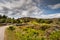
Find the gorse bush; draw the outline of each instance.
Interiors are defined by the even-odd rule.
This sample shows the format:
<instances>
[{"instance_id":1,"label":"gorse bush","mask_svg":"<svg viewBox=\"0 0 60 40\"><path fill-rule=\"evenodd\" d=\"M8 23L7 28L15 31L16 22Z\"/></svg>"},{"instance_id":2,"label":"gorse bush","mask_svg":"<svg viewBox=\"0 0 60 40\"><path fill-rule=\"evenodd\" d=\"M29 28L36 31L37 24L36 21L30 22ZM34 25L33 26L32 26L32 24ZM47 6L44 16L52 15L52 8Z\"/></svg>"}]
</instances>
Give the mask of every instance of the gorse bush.
<instances>
[{"instance_id":1,"label":"gorse bush","mask_svg":"<svg viewBox=\"0 0 60 40\"><path fill-rule=\"evenodd\" d=\"M43 24L40 26L40 30L45 30L51 27L51 26L47 24Z\"/></svg>"},{"instance_id":2,"label":"gorse bush","mask_svg":"<svg viewBox=\"0 0 60 40\"><path fill-rule=\"evenodd\" d=\"M39 33L39 32L34 29L28 28L25 29L24 28L22 33L20 33L21 37L20 35L21 38L19 39L24 40L36 40L41 38L38 37ZM24 32L24 33L23 34L23 32Z\"/></svg>"},{"instance_id":3,"label":"gorse bush","mask_svg":"<svg viewBox=\"0 0 60 40\"><path fill-rule=\"evenodd\" d=\"M16 29L15 28L14 26L10 26L8 29L12 31Z\"/></svg>"},{"instance_id":4,"label":"gorse bush","mask_svg":"<svg viewBox=\"0 0 60 40\"><path fill-rule=\"evenodd\" d=\"M60 31L53 31L55 30L51 31L51 34L47 36L46 36L48 33L45 34L46 31L45 30L50 28L51 26L47 24L43 24L41 25L40 25L38 30L37 30L34 28L28 27L30 26L27 27L23 26L20 28L21 27L16 27L16 28L13 26L11 26L7 29L9 29L7 33L8 36L6 37L10 37L7 39L10 40L8 39L15 40L60 40ZM36 27L36 26L35 25L35 27ZM10 30L12 31L9 31ZM14 30L14 31L13 32L13 30ZM48 31L49 31L49 30L48 29ZM11 36L9 36L9 35L10 35Z\"/></svg>"}]
</instances>

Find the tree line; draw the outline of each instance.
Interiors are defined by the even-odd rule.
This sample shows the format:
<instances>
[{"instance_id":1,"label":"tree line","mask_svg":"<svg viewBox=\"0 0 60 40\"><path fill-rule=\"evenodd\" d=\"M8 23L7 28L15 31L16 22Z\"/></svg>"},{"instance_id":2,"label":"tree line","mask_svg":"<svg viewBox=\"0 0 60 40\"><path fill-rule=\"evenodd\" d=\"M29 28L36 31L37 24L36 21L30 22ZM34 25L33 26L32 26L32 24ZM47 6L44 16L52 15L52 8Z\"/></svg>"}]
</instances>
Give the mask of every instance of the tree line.
<instances>
[{"instance_id":1,"label":"tree line","mask_svg":"<svg viewBox=\"0 0 60 40\"><path fill-rule=\"evenodd\" d=\"M5 15L1 16L0 14L0 23L25 23L35 21L33 22L42 23L47 23L48 24L53 23L60 24L60 18L47 19L40 19L27 17L19 18L18 19L10 18L7 16Z\"/></svg>"}]
</instances>

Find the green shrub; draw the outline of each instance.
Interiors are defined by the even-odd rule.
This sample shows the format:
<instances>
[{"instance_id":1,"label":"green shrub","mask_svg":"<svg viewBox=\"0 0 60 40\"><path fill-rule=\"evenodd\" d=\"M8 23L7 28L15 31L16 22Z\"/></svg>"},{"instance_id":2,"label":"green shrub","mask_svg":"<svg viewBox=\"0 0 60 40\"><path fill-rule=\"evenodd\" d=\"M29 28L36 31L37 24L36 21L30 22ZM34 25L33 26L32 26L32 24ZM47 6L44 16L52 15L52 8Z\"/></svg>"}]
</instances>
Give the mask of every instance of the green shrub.
<instances>
[{"instance_id":1,"label":"green shrub","mask_svg":"<svg viewBox=\"0 0 60 40\"><path fill-rule=\"evenodd\" d=\"M15 28L14 26L10 26L8 29L12 31L16 29Z\"/></svg>"},{"instance_id":2,"label":"green shrub","mask_svg":"<svg viewBox=\"0 0 60 40\"><path fill-rule=\"evenodd\" d=\"M45 30L51 27L51 26L47 24L42 24L44 25L41 25L40 29L43 30Z\"/></svg>"}]
</instances>

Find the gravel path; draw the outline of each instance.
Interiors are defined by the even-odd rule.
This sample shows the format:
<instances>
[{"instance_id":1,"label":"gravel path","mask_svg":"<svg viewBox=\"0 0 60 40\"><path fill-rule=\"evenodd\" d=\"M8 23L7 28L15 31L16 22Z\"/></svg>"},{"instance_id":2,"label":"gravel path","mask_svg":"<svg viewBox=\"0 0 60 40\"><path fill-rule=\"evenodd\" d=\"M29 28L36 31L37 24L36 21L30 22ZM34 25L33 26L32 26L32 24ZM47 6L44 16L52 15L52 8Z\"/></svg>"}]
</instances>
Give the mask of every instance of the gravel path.
<instances>
[{"instance_id":1,"label":"gravel path","mask_svg":"<svg viewBox=\"0 0 60 40\"><path fill-rule=\"evenodd\" d=\"M3 26L1 27L0 28L0 40L4 40L4 36L5 30L8 26Z\"/></svg>"}]
</instances>

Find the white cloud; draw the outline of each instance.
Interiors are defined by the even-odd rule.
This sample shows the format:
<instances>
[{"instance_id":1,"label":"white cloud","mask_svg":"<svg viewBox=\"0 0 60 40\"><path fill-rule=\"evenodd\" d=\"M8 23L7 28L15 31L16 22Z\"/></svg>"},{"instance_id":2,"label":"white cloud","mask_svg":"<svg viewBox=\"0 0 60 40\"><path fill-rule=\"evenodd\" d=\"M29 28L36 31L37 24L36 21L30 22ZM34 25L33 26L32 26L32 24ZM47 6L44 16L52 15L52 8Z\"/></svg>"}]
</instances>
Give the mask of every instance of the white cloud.
<instances>
[{"instance_id":1,"label":"white cloud","mask_svg":"<svg viewBox=\"0 0 60 40\"><path fill-rule=\"evenodd\" d=\"M60 3L53 5L48 5L48 7L50 7L52 9L56 9L60 8Z\"/></svg>"},{"instance_id":2,"label":"white cloud","mask_svg":"<svg viewBox=\"0 0 60 40\"><path fill-rule=\"evenodd\" d=\"M26 11L22 11L24 12L20 15L23 17L24 17L28 16L28 12Z\"/></svg>"},{"instance_id":3,"label":"white cloud","mask_svg":"<svg viewBox=\"0 0 60 40\"><path fill-rule=\"evenodd\" d=\"M38 5L34 2L32 0L0 0L3 1L3 2L0 2L0 12L1 14L4 14L10 17L15 17L18 16L18 17L27 17L28 16L40 15L42 13L42 10L35 5ZM36 1L39 1L39 0ZM3 3L4 2L4 3Z\"/></svg>"},{"instance_id":4,"label":"white cloud","mask_svg":"<svg viewBox=\"0 0 60 40\"><path fill-rule=\"evenodd\" d=\"M0 15L3 15L4 14L10 17L18 18L21 17L30 17L43 18L56 18L60 17L60 13L51 14L45 15L43 14L44 10L42 10L36 6L37 4L31 0L17 0L19 1L15 0L17 1L13 0L5 0L4 3L1 3L0 1ZM55 4L57 5L48 5L51 9L55 9L60 8L60 4ZM38 3L40 0L37 0ZM39 4L40 6L40 3Z\"/></svg>"},{"instance_id":5,"label":"white cloud","mask_svg":"<svg viewBox=\"0 0 60 40\"><path fill-rule=\"evenodd\" d=\"M52 18L60 18L60 13L57 13L53 14L49 14L47 15L43 14L39 16L35 16L35 18L45 18L43 19ZM34 16L33 15L33 17L34 17Z\"/></svg>"}]
</instances>

